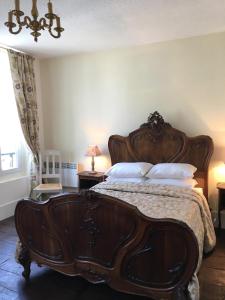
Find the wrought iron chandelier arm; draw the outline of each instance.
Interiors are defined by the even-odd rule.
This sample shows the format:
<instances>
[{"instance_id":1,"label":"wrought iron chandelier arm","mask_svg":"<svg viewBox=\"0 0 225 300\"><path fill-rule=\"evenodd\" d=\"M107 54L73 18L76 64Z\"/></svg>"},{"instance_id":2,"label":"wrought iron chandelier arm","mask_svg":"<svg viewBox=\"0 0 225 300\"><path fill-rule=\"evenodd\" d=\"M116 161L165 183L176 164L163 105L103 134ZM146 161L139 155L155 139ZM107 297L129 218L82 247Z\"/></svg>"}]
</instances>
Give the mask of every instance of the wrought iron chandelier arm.
<instances>
[{"instance_id":1,"label":"wrought iron chandelier arm","mask_svg":"<svg viewBox=\"0 0 225 300\"><path fill-rule=\"evenodd\" d=\"M52 26L49 27L49 32L52 37L57 38L61 37L61 32L65 31L64 30L64 28L62 28L60 22L60 18L56 15L55 14L56 24L56 28L55 26L54 31L58 34L54 34Z\"/></svg>"},{"instance_id":2,"label":"wrought iron chandelier arm","mask_svg":"<svg viewBox=\"0 0 225 300\"><path fill-rule=\"evenodd\" d=\"M62 33L58 30L56 29L58 28L54 28L54 31L58 32L56 33L58 34L54 34L52 30L52 27L50 27L49 30L50 35L55 38L60 38L61 34Z\"/></svg>"},{"instance_id":3,"label":"wrought iron chandelier arm","mask_svg":"<svg viewBox=\"0 0 225 300\"><path fill-rule=\"evenodd\" d=\"M31 23L31 18L29 16L25 16L23 22L20 22L21 27L22 26L26 26L26 28L29 28Z\"/></svg>"},{"instance_id":4,"label":"wrought iron chandelier arm","mask_svg":"<svg viewBox=\"0 0 225 300\"><path fill-rule=\"evenodd\" d=\"M18 24L21 25L21 23L20 19L24 14L22 11L18 10L19 11L15 10L12 10L12 17L15 17Z\"/></svg>"},{"instance_id":5,"label":"wrought iron chandelier arm","mask_svg":"<svg viewBox=\"0 0 225 300\"><path fill-rule=\"evenodd\" d=\"M13 34L17 34L21 32L22 28L21 24L20 26L19 24L18 29L19 30L13 31L13 28L15 28L15 26L9 26L9 32ZM13 23L13 24L17 25L14 23Z\"/></svg>"},{"instance_id":6,"label":"wrought iron chandelier arm","mask_svg":"<svg viewBox=\"0 0 225 300\"><path fill-rule=\"evenodd\" d=\"M45 18L41 18L39 21L40 27L43 31L44 30L50 26L48 25Z\"/></svg>"}]
</instances>

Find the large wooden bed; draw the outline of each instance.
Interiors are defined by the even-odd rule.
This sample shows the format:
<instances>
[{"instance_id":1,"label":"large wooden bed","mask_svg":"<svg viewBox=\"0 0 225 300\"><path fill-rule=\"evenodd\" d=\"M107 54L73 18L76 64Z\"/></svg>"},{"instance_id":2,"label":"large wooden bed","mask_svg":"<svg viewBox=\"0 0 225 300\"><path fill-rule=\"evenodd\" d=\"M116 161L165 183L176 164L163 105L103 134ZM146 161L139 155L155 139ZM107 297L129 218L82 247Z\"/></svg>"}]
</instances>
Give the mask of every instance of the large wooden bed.
<instances>
[{"instance_id":1,"label":"large wooden bed","mask_svg":"<svg viewBox=\"0 0 225 300\"><path fill-rule=\"evenodd\" d=\"M16 228L21 242L21 246L18 259L24 267L23 275L28 281L30 274L30 263L33 261L40 265L45 265L59 272L72 276L81 276L93 283L106 283L114 289L127 293L145 296L154 299L185 299L187 286L197 267L199 252L197 241L195 236L188 226L181 222L171 219L159 219L146 217L134 206L115 198L91 191L82 191L79 193L58 195L44 202L36 202L32 200L21 200L17 205L15 213ZM201 136L190 138L164 121L165 120L156 112L151 114L147 122L138 129L130 133L128 137L114 135L109 138L109 151L111 156L112 164L119 162L134 162L139 161L155 163L164 162L183 162L195 165L198 170L195 177L202 188L206 197L208 196L208 166L213 150L213 144L211 138L207 136Z\"/></svg>"}]
</instances>

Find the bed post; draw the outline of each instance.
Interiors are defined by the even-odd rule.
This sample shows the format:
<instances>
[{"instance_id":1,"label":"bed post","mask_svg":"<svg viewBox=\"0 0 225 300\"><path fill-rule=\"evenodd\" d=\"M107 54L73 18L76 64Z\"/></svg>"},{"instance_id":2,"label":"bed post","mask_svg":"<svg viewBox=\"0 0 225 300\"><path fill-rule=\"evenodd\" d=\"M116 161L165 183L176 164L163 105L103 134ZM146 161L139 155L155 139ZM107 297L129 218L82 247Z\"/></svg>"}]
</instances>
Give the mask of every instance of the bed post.
<instances>
[{"instance_id":1,"label":"bed post","mask_svg":"<svg viewBox=\"0 0 225 300\"><path fill-rule=\"evenodd\" d=\"M25 279L28 284L30 278L30 274L31 270L30 269L31 261L28 249L27 248L23 246L21 242L19 242L19 247L17 257L18 262L23 266L24 270L23 269L22 275Z\"/></svg>"}]
</instances>

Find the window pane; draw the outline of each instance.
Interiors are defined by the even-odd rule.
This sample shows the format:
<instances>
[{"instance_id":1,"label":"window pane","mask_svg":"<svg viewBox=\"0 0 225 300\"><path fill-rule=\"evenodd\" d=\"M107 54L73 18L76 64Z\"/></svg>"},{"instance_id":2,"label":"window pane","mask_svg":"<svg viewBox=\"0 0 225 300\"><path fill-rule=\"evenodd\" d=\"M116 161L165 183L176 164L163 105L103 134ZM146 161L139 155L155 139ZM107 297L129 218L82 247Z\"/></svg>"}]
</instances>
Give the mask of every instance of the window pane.
<instances>
[{"instance_id":1,"label":"window pane","mask_svg":"<svg viewBox=\"0 0 225 300\"><path fill-rule=\"evenodd\" d=\"M10 138L10 135L7 140L6 136L2 141L1 144L1 167L3 171L5 170L9 170L14 168L18 168L18 153L19 147L18 143L16 139L14 140Z\"/></svg>"},{"instance_id":2,"label":"window pane","mask_svg":"<svg viewBox=\"0 0 225 300\"><path fill-rule=\"evenodd\" d=\"M10 152L6 153L8 152L3 153L5 152L1 153L1 166L3 171L6 170L11 170L9 169L17 168L18 166L17 161L16 152Z\"/></svg>"}]
</instances>

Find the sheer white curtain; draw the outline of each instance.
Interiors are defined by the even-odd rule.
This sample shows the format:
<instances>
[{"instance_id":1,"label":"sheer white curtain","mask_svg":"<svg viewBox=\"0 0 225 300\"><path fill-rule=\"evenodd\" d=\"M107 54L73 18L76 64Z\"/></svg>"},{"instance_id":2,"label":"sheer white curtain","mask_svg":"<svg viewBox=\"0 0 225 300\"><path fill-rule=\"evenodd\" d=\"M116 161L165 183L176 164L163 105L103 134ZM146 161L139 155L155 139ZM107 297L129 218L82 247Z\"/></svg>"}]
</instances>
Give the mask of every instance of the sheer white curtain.
<instances>
[{"instance_id":1,"label":"sheer white curtain","mask_svg":"<svg viewBox=\"0 0 225 300\"><path fill-rule=\"evenodd\" d=\"M21 172L26 173L27 166L26 161L27 150L21 127L16 104L11 73L8 55L7 50L0 48L0 159L0 175L4 175L11 174L17 172Z\"/></svg>"}]
</instances>

